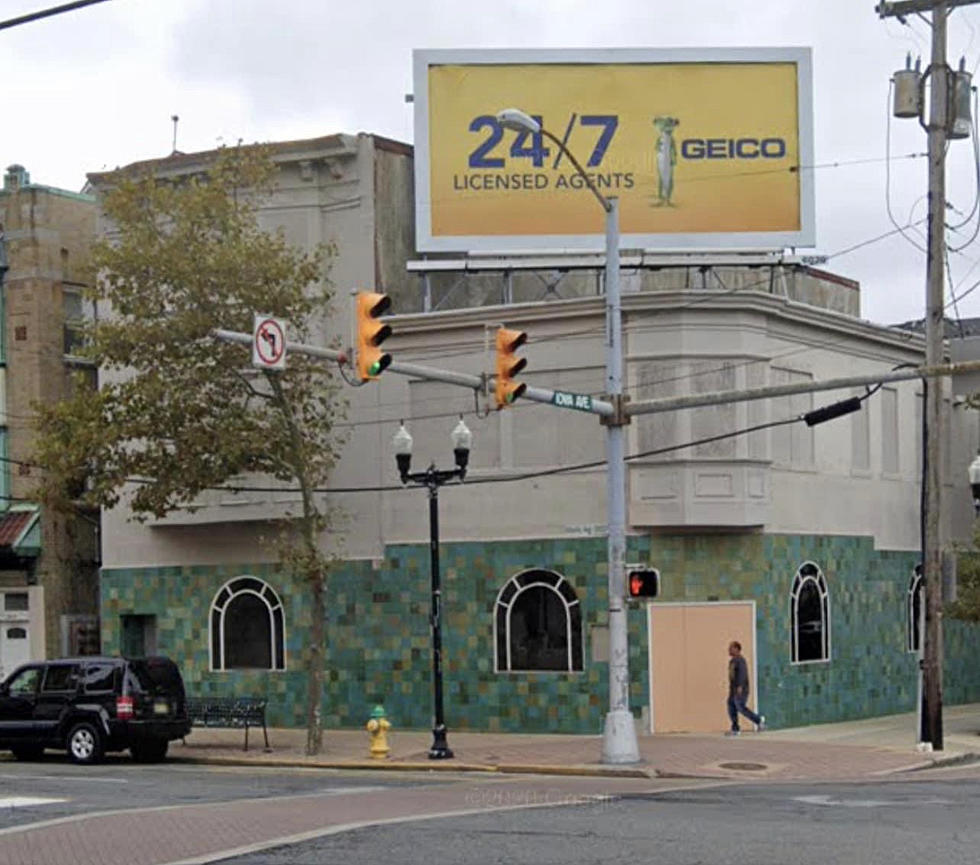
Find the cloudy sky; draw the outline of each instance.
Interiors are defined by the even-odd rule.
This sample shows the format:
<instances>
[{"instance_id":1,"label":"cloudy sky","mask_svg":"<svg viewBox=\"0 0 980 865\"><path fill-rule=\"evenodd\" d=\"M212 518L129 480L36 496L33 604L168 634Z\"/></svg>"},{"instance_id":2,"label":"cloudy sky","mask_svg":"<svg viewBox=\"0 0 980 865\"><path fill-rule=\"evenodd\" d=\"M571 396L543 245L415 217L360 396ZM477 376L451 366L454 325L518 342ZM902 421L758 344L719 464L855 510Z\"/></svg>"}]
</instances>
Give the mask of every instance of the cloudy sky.
<instances>
[{"instance_id":1,"label":"cloudy sky","mask_svg":"<svg viewBox=\"0 0 980 865\"><path fill-rule=\"evenodd\" d=\"M925 254L902 235L869 242L894 229L888 210L900 225L925 219L926 161L926 136L915 120L889 120L889 80L910 52L929 58L929 23L914 16L906 25L876 17L874 0L602 0L499 0L485 7L456 0L363 0L359 3L298 0L111 0L101 4L0 31L0 75L4 92L0 139L0 165L24 163L35 182L79 191L87 173L170 153L173 114L179 115L178 148L188 153L226 143L293 139L342 132L370 132L412 142L412 107L403 99L410 91L413 48L810 46L813 50L818 254L832 256L825 267L862 283L862 316L888 324L924 315ZM952 142L948 159L950 220L964 225L950 235L952 280L947 298L965 295L956 306L961 317L980 316L980 288L966 294L980 278L980 240L971 242L976 221L968 221L978 191L972 142ZM980 8L956 9L949 21L949 57L956 64L962 55L970 71L980 63ZM0 21L60 4L63 0L0 0ZM922 244L922 222L910 239ZM885 160L889 135L892 161Z\"/></svg>"}]
</instances>

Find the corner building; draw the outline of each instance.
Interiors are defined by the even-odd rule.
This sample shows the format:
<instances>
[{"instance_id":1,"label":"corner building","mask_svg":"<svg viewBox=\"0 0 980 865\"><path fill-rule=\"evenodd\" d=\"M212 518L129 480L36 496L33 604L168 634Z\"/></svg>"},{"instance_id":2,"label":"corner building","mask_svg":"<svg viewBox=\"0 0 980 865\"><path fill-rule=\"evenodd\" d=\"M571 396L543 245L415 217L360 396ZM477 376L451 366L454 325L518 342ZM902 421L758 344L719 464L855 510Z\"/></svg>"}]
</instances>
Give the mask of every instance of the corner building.
<instances>
[{"instance_id":1,"label":"corner building","mask_svg":"<svg viewBox=\"0 0 980 865\"><path fill-rule=\"evenodd\" d=\"M915 698L922 389L911 381L868 391L827 392L638 416L627 429L627 561L650 563L661 571L662 597L629 610L631 704L643 731L723 730L727 642L739 638L749 659L754 700L773 726L817 723L913 709ZM467 483L440 489L440 510L446 722L452 729L598 733L607 707L607 590L604 431L595 415L522 400L504 411L489 410L483 393L387 372L376 382L348 391L347 442L326 499L344 513L322 542L338 558L327 587L325 726L360 726L380 701L397 727L428 727L432 717L428 523L426 491L400 485L390 438L404 418L414 438L413 468L453 466L450 431L462 413L474 435ZM596 270L465 274L449 262L424 265L421 279L405 268L412 256L411 149L367 134L276 145L281 187L260 215L299 245L335 240L339 252L331 278L341 300L351 288L374 288L393 297L391 351L397 360L475 374L492 371L486 330L502 324L528 332L526 383L578 394L601 394L604 378L604 300L596 290ZM101 603L104 651L163 652L179 661L192 694L266 695L273 724L302 725L309 615L303 588L282 572L257 539L296 494L213 491L194 509L138 526L121 511L105 513ZM634 400L869 374L923 361L921 335L860 320L858 284L802 264L780 260L761 268L728 263L660 269L643 258L627 259L623 301L624 389ZM965 470L977 446L977 422L951 395L946 534L965 540L973 517ZM947 619L945 699L950 703L980 699L980 629ZM859 412L815 427L781 422L851 395L866 397ZM342 301L324 324L324 338L348 332L347 308ZM159 162L163 173L191 171L208 153Z\"/></svg>"}]
</instances>

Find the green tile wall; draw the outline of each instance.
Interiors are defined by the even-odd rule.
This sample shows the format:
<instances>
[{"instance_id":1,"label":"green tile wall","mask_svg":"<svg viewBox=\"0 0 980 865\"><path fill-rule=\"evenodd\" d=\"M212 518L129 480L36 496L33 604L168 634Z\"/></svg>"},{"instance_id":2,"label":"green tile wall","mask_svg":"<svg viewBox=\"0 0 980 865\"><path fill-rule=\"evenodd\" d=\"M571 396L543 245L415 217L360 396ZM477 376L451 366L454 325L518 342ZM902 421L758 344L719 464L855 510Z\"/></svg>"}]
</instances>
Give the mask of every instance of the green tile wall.
<instances>
[{"instance_id":1,"label":"green tile wall","mask_svg":"<svg viewBox=\"0 0 980 865\"><path fill-rule=\"evenodd\" d=\"M876 552L870 539L749 534L630 537L628 560L650 560L661 570L664 601L755 600L757 605L758 698L772 725L787 726L910 710L915 694L915 659L905 651L905 600L914 554ZM446 544L442 545L444 670L447 725L452 729L598 733L607 707L607 664L593 662L593 629L607 626L605 538L521 542ZM206 695L230 693L267 695L273 724L302 725L306 706L302 654L311 617L301 585L271 565L104 570L102 578L102 615L105 651L119 651L121 615L156 614L158 649L180 661L190 693ZM375 702L383 702L394 724L404 728L426 728L431 722L428 546L390 546L378 568L365 561L339 563L331 573L328 594L324 722L327 727L362 726ZM494 673L493 606L499 589L515 574L530 567L556 570L574 585L582 605L585 664L583 673ZM287 670L282 673L209 671L208 628L210 602L225 580L247 573L266 579L278 592L286 610ZM789 656L789 595L796 570L807 559L816 563L826 576L830 593L832 657L830 663L792 665ZM947 702L980 700L980 627L948 622L946 644ZM645 617L640 607L629 610L631 705L637 714L648 704Z\"/></svg>"}]
</instances>

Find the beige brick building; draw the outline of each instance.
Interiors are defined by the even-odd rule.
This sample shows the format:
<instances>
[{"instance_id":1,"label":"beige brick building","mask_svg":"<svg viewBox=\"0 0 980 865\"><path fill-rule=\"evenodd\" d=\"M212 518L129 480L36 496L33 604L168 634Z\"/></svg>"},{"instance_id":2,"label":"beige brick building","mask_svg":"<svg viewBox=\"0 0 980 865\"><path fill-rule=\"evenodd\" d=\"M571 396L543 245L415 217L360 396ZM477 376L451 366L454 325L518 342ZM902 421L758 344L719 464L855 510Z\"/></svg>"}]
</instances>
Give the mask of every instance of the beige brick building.
<instances>
[{"instance_id":1,"label":"beige brick building","mask_svg":"<svg viewBox=\"0 0 980 865\"><path fill-rule=\"evenodd\" d=\"M32 183L24 167L12 164L6 171L0 196L0 286L0 570L0 676L27 659L98 651L97 609L98 515L81 513L69 517L44 512L32 498L39 476L37 467L31 464L34 404L59 400L68 392L74 371L90 372L72 352L78 341L75 327L88 313L82 294L87 251L95 232L96 208L91 197Z\"/></svg>"}]
</instances>

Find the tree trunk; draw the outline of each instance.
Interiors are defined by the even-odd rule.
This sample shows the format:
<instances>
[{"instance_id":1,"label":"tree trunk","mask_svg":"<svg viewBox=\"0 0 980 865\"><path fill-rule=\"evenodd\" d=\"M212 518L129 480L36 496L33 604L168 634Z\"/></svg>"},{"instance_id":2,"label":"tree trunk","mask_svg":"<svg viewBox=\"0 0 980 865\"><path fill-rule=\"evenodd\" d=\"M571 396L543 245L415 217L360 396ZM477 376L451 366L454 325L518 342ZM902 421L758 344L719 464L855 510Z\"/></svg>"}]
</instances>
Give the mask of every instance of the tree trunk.
<instances>
[{"instance_id":1,"label":"tree trunk","mask_svg":"<svg viewBox=\"0 0 980 865\"><path fill-rule=\"evenodd\" d=\"M318 512L314 501L311 481L302 458L302 440L293 415L289 401L276 374L268 371L266 376L288 428L292 445L292 469L302 491L303 514L301 522L303 555L299 558L304 564L302 576L309 586L311 601L311 620L310 645L306 654L308 687L306 755L315 756L321 752L323 736L321 706L323 694L325 647L325 572L317 544Z\"/></svg>"},{"instance_id":2,"label":"tree trunk","mask_svg":"<svg viewBox=\"0 0 980 865\"><path fill-rule=\"evenodd\" d=\"M311 643L308 654L308 690L306 754L311 756L321 754L323 737L321 705L323 691L324 669L324 635L325 599L324 582L322 574L318 573L311 581L310 589L312 602Z\"/></svg>"}]
</instances>

